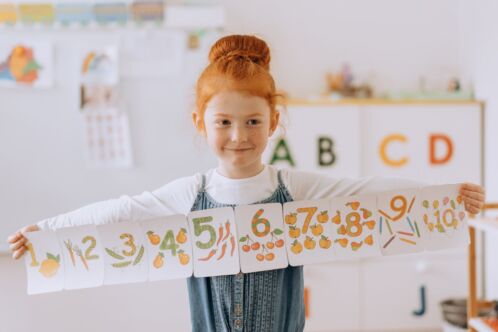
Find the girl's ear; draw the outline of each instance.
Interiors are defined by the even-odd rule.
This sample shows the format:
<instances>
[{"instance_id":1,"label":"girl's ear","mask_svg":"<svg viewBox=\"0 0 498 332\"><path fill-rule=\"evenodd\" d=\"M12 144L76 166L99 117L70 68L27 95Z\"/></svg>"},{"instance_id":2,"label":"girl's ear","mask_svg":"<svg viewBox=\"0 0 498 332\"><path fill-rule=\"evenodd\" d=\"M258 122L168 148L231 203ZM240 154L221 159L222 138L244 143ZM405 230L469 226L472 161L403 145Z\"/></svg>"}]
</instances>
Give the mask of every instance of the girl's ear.
<instances>
[{"instance_id":1,"label":"girl's ear","mask_svg":"<svg viewBox=\"0 0 498 332\"><path fill-rule=\"evenodd\" d=\"M195 111L193 112L192 113L192 119L194 126L198 132L204 133L203 121L202 119L196 111Z\"/></svg>"},{"instance_id":2,"label":"girl's ear","mask_svg":"<svg viewBox=\"0 0 498 332\"><path fill-rule=\"evenodd\" d=\"M279 115L280 115L279 111L275 110L271 116L270 127L270 131L269 136L273 135L278 125L279 121Z\"/></svg>"}]
</instances>

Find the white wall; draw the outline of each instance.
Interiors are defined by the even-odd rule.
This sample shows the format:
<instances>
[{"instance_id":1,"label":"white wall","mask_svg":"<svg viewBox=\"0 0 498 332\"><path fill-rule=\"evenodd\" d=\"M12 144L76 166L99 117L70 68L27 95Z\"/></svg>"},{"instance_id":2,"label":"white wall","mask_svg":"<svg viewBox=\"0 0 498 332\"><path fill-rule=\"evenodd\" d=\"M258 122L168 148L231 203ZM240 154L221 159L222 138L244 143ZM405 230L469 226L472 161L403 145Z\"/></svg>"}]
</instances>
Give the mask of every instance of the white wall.
<instances>
[{"instance_id":1,"label":"white wall","mask_svg":"<svg viewBox=\"0 0 498 332\"><path fill-rule=\"evenodd\" d=\"M137 166L134 170L102 171L84 169L79 117L72 107L77 97L72 78L59 69L72 63L61 48L58 59L57 88L50 91L21 92L0 90L0 148L2 152L0 197L2 217L21 225L76 208L90 202L155 188L170 180L213 166L213 161L199 148L200 157L182 153L185 147L177 143L178 137L192 137L193 133L189 126L188 109L191 105L192 81L149 79L123 81L123 89L130 117L134 153ZM398 1L394 0L360 1L319 0L309 1L288 0L268 1L262 0L244 1L224 0L227 15L227 31L231 33L257 33L270 43L273 53L273 71L279 87L298 98L320 93L325 88L324 75L326 70L338 68L345 61L350 62L359 78L367 78L379 89L416 89L419 75L425 75L428 87L445 88L448 78L463 72L464 86L473 72L465 66L467 57L462 54L460 6L452 0L422 0ZM144 329L181 331L188 330L187 298L183 280L111 287L30 297L25 295L26 281L22 264L5 256L0 258L0 329L8 331L53 331L54 322L58 322L60 331L119 330L124 332ZM490 83L494 76L485 63L478 70ZM491 21L491 0L483 14ZM487 60L495 64L492 50L488 47ZM49 37L60 38L56 33L48 33ZM185 144L192 146L193 138Z\"/></svg>"}]
</instances>

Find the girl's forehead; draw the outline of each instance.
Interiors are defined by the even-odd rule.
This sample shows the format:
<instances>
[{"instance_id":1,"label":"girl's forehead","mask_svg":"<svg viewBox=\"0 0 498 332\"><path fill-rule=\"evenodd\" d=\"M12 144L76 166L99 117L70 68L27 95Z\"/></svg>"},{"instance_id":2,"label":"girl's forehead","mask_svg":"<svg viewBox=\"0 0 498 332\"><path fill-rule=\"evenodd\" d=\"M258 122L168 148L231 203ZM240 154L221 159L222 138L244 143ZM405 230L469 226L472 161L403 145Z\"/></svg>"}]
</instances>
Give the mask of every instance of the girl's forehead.
<instances>
[{"instance_id":1,"label":"girl's forehead","mask_svg":"<svg viewBox=\"0 0 498 332\"><path fill-rule=\"evenodd\" d=\"M229 113L252 112L259 111L264 114L270 111L268 101L261 97L239 92L235 91L227 91L225 92L221 92L213 96L207 104L206 107L206 113L208 112L213 114L218 112L225 113Z\"/></svg>"}]
</instances>

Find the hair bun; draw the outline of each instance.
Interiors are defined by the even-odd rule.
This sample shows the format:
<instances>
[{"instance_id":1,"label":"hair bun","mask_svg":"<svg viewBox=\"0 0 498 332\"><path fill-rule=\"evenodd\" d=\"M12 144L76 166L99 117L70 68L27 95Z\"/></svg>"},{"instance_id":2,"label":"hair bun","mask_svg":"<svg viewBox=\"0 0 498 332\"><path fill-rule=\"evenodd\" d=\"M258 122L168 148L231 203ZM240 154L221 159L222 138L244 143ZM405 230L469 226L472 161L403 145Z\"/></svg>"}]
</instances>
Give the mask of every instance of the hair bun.
<instances>
[{"instance_id":1,"label":"hair bun","mask_svg":"<svg viewBox=\"0 0 498 332\"><path fill-rule=\"evenodd\" d=\"M269 70L270 56L270 51L266 42L254 36L246 35L229 35L218 40L212 47L209 54L209 61L212 63L218 61L249 60Z\"/></svg>"}]
</instances>

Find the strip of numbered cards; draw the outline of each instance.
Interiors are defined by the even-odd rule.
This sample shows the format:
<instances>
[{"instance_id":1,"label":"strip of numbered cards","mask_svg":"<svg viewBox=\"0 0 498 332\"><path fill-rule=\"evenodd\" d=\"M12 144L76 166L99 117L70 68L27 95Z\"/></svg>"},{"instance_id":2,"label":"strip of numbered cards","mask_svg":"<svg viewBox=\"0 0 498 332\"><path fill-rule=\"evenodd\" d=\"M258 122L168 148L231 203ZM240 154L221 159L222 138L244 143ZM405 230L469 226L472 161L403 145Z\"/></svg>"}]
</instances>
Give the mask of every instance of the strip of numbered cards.
<instances>
[{"instance_id":1,"label":"strip of numbered cards","mask_svg":"<svg viewBox=\"0 0 498 332\"><path fill-rule=\"evenodd\" d=\"M458 194L459 185L443 185L411 190L385 192L375 195L341 197L311 201L296 201L283 204L276 203L217 208L191 212L188 216L174 215L136 223L130 222L62 228L56 231L26 232L28 251L25 258L29 294L33 294L106 285L196 277L205 277L255 272L309 264L361 257L403 254L467 246L469 242L467 218L462 199Z\"/></svg>"}]
</instances>

